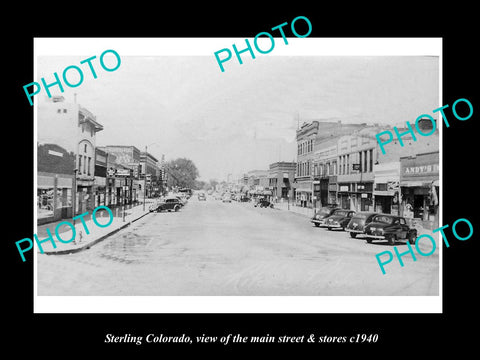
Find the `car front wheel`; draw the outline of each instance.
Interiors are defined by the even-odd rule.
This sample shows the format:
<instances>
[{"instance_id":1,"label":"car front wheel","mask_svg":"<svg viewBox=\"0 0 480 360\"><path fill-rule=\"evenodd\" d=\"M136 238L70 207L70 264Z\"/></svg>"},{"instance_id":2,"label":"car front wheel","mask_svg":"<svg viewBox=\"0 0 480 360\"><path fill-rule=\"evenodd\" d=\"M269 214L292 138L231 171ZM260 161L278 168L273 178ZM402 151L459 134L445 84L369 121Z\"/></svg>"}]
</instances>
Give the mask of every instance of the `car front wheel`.
<instances>
[{"instance_id":1,"label":"car front wheel","mask_svg":"<svg viewBox=\"0 0 480 360\"><path fill-rule=\"evenodd\" d=\"M389 245L394 245L395 243L395 235L391 234L393 235L390 235L387 237Z\"/></svg>"},{"instance_id":2,"label":"car front wheel","mask_svg":"<svg viewBox=\"0 0 480 360\"><path fill-rule=\"evenodd\" d=\"M350 232L350 236L351 238L355 238L357 234L353 232Z\"/></svg>"},{"instance_id":3,"label":"car front wheel","mask_svg":"<svg viewBox=\"0 0 480 360\"><path fill-rule=\"evenodd\" d=\"M415 245L416 239L416 233L412 232L409 235L408 239L409 243L413 245L414 243Z\"/></svg>"}]
</instances>

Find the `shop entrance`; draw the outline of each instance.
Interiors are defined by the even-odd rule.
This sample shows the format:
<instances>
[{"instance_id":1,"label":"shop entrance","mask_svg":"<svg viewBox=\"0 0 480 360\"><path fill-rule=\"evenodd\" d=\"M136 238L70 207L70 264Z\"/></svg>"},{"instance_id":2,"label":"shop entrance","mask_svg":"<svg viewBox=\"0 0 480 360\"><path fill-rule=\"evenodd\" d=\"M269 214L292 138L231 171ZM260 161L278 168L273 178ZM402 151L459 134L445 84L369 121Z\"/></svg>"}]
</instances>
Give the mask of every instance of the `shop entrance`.
<instances>
[{"instance_id":1,"label":"shop entrance","mask_svg":"<svg viewBox=\"0 0 480 360\"><path fill-rule=\"evenodd\" d=\"M424 196L422 195L414 195L414 205L413 203L414 216L415 218L419 218L423 219L424 211L424 204L425 206L424 200Z\"/></svg>"}]
</instances>

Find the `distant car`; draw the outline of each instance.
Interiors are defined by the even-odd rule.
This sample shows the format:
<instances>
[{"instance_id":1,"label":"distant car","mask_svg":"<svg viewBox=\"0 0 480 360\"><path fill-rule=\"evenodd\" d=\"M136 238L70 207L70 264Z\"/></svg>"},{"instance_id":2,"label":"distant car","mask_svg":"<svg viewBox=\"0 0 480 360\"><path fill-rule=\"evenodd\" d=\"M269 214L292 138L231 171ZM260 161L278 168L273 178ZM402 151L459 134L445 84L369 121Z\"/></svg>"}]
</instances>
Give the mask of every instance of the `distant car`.
<instances>
[{"instance_id":1,"label":"distant car","mask_svg":"<svg viewBox=\"0 0 480 360\"><path fill-rule=\"evenodd\" d=\"M347 226L351 219L355 214L355 211L351 210L336 210L333 214L327 217L324 223L324 226L329 230L336 228L334 229L340 229L345 230L346 226Z\"/></svg>"},{"instance_id":2,"label":"distant car","mask_svg":"<svg viewBox=\"0 0 480 360\"><path fill-rule=\"evenodd\" d=\"M341 208L335 207L323 207L318 211L316 213L311 220L312 223L317 227L318 227L324 224L325 220L337 210L342 210Z\"/></svg>"},{"instance_id":3,"label":"distant car","mask_svg":"<svg viewBox=\"0 0 480 360\"><path fill-rule=\"evenodd\" d=\"M226 202L231 203L232 199L231 201L231 196L227 194L223 196L222 201L222 202Z\"/></svg>"},{"instance_id":4,"label":"distant car","mask_svg":"<svg viewBox=\"0 0 480 360\"><path fill-rule=\"evenodd\" d=\"M273 208L273 203L272 203L268 200L264 198L263 198L259 200L253 205L256 207L265 208L269 207Z\"/></svg>"},{"instance_id":5,"label":"distant car","mask_svg":"<svg viewBox=\"0 0 480 360\"><path fill-rule=\"evenodd\" d=\"M395 240L402 239L408 240L411 245L415 243L417 235L417 230L407 224L405 218L388 214L377 214L367 226L366 224L364 233L368 243L372 243L372 240L382 239L387 240L390 245L395 245Z\"/></svg>"},{"instance_id":6,"label":"distant car","mask_svg":"<svg viewBox=\"0 0 480 360\"><path fill-rule=\"evenodd\" d=\"M201 201L206 201L206 197L205 193L199 193L198 196L198 200Z\"/></svg>"},{"instance_id":7,"label":"distant car","mask_svg":"<svg viewBox=\"0 0 480 360\"><path fill-rule=\"evenodd\" d=\"M376 215L378 215L378 213L372 212L359 212L354 215L349 222L346 228L346 231L348 231L351 237L354 238L358 235L364 233L364 229L366 225L370 223L375 216Z\"/></svg>"},{"instance_id":8,"label":"distant car","mask_svg":"<svg viewBox=\"0 0 480 360\"><path fill-rule=\"evenodd\" d=\"M168 198L158 203L154 206L150 207L150 212L173 211L172 210L176 212L178 211L184 206L180 200L176 198Z\"/></svg>"}]
</instances>

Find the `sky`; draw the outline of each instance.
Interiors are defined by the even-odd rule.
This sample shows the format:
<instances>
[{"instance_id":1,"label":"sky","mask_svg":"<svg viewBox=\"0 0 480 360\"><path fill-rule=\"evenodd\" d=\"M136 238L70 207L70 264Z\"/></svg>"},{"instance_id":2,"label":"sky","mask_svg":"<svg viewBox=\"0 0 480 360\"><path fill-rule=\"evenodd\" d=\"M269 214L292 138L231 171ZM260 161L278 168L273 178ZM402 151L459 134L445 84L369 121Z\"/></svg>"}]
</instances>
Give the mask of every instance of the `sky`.
<instances>
[{"instance_id":1,"label":"sky","mask_svg":"<svg viewBox=\"0 0 480 360\"><path fill-rule=\"evenodd\" d=\"M50 88L53 95L63 95L67 101L72 101L77 93L77 102L96 115L104 130L97 134L97 145L133 145L143 151L148 144L148 151L160 160L163 153L167 161L179 157L189 158L197 165L201 180L217 179L221 180L257 169L268 169L269 164L278 161L296 161L296 130L298 125L312 120L394 125L404 125L407 120L413 123L420 114L432 114L432 110L440 106L439 93L439 57L430 56L266 56L245 59L243 66L233 61L225 63L225 72L221 72L213 56L122 56L121 66L113 72L104 72L96 62L97 79L93 79L86 65L80 65L84 72L84 81L76 88L65 87L63 94L55 87ZM78 64L88 56L40 56L37 65L37 81L44 76L47 83L53 80L53 71L60 75L65 67ZM46 98L43 93L35 98L43 102ZM75 83L73 71L69 80Z\"/></svg>"}]
</instances>

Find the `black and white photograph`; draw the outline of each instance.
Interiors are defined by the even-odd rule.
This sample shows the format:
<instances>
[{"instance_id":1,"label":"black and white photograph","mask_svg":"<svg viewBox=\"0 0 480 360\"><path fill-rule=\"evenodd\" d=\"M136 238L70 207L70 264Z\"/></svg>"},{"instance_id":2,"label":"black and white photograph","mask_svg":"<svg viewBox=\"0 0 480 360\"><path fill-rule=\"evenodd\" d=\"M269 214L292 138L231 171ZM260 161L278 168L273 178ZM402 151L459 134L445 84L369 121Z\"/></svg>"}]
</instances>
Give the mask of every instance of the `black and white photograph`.
<instances>
[{"instance_id":1,"label":"black and white photograph","mask_svg":"<svg viewBox=\"0 0 480 360\"><path fill-rule=\"evenodd\" d=\"M44 240L36 251L37 301L49 296L212 296L225 298L267 296L272 310L277 297L347 297L380 296L403 297L437 297L441 294L438 232L416 244L417 237L438 228L441 205L439 112L432 111L440 107L441 42L437 39L411 40L385 40L362 39L370 48L366 55L360 38L354 42L340 39L329 44L316 39L289 39L289 48L276 39L279 52L296 52L300 55L264 55L253 58L248 52L241 54L244 64L232 59L221 71L214 57L199 55L142 56L125 54L119 49L81 56L37 56L37 77L44 76L48 94L37 94L37 237ZM203 41L195 40L200 52L231 40ZM38 39L37 49L66 47L53 45L63 39ZM56 69L73 88L52 83ZM412 55L412 48L429 49L429 55ZM162 40L144 39L145 43L156 49ZM192 48L192 42L180 39L183 48ZM383 132L391 138L377 140L376 135ZM354 55L335 55L341 49Z\"/></svg>"},{"instance_id":2,"label":"black and white photograph","mask_svg":"<svg viewBox=\"0 0 480 360\"><path fill-rule=\"evenodd\" d=\"M71 357L204 357L237 355L303 358L307 356L389 356L394 350L416 357L430 357L460 349L468 353L476 344L475 313L478 236L476 173L478 99L474 8L463 3L444 6L354 4L270 4L265 10L245 3L181 3L181 9L139 2L132 4L29 4L7 12L5 52L4 135L9 151L3 156L5 277L5 351L28 356Z\"/></svg>"}]
</instances>

